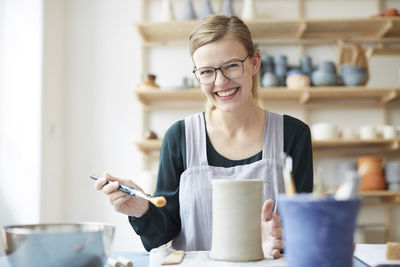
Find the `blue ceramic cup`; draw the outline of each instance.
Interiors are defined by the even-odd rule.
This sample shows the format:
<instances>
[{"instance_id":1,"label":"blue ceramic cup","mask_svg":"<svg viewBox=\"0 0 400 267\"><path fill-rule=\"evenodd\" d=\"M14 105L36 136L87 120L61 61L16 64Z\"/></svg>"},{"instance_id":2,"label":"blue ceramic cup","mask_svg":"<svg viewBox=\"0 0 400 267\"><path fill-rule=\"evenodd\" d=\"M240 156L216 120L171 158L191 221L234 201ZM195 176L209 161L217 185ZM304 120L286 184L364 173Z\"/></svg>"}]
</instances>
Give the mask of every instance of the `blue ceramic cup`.
<instances>
[{"instance_id":1,"label":"blue ceramic cup","mask_svg":"<svg viewBox=\"0 0 400 267\"><path fill-rule=\"evenodd\" d=\"M279 200L278 204L283 226L285 250L285 256L290 267L318 267L322 266L327 267L351 267L353 255L353 239L357 215L360 207L361 200L358 198L342 201L338 201L332 198L321 200L312 199L312 194L298 194L291 198L288 198L284 195L279 195Z\"/></svg>"}]
</instances>

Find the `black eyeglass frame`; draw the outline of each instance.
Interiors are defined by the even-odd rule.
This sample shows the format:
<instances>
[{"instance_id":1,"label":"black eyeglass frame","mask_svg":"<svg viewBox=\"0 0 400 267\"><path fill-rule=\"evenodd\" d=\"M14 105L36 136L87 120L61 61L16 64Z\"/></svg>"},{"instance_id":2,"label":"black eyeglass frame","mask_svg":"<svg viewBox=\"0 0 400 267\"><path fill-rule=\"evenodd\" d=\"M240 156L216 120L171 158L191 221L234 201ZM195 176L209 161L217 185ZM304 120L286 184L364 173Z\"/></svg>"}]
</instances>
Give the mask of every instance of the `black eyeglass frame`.
<instances>
[{"instance_id":1,"label":"black eyeglass frame","mask_svg":"<svg viewBox=\"0 0 400 267\"><path fill-rule=\"evenodd\" d=\"M230 78L226 76L222 69L223 66L234 62L241 62L242 66L242 72L240 76L236 77L235 78L238 78L242 76L244 71L244 67L243 65L244 63L250 55L248 55L242 60L236 60L222 64L221 66L217 68L211 67L204 67L204 69L213 69L214 71L214 78L212 82L204 84L200 82L200 78L198 76L197 78L196 72L202 68L197 69L196 67L192 72L199 83L203 85L208 85L214 83L216 79L217 75L217 70L220 70L222 75L226 78L229 79L234 79L234 78Z\"/></svg>"}]
</instances>

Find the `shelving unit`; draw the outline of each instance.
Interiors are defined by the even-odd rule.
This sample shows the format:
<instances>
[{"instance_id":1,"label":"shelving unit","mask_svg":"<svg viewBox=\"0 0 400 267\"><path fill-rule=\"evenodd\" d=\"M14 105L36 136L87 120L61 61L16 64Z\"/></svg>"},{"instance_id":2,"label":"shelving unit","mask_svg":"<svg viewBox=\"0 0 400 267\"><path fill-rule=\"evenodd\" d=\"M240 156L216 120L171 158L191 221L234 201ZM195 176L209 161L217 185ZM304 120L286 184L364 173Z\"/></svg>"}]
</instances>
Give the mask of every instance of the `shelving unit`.
<instances>
[{"instance_id":1,"label":"shelving unit","mask_svg":"<svg viewBox=\"0 0 400 267\"><path fill-rule=\"evenodd\" d=\"M318 109L351 107L352 108L361 108L382 107L383 109L400 107L400 88L377 88L353 87L313 87L296 90L290 90L280 87L273 88L262 88L259 92L259 97L266 105L271 106L278 105L282 108L282 101L289 101L286 105L291 108ZM399 150L400 146L400 139L355 140L345 140L313 141L313 148L317 156L353 156L369 154L375 155L382 154ZM142 103L143 113L146 113L157 110L170 109L183 109L188 108L193 109L194 102L198 103L199 109L206 99L200 89L192 88L191 89L173 90L136 90L135 93L140 102ZM146 154L153 152L158 152L161 146L161 140L143 140L136 143L139 150Z\"/></svg>"},{"instance_id":2,"label":"shelving unit","mask_svg":"<svg viewBox=\"0 0 400 267\"><path fill-rule=\"evenodd\" d=\"M269 44L325 44L336 43L340 41L366 43L400 43L400 17L381 17L379 18L359 18L321 19L273 19L263 18L246 21L255 43L264 45ZM144 22L136 24L136 26L143 39L143 46L148 47L171 45L187 45L187 40L189 35L199 21L193 20L191 21L153 22Z\"/></svg>"},{"instance_id":3,"label":"shelving unit","mask_svg":"<svg viewBox=\"0 0 400 267\"><path fill-rule=\"evenodd\" d=\"M359 43L368 45L368 55L400 54L400 48L387 47L393 44L400 44L400 17L331 18L319 19L305 18L305 0L293 0L297 2L298 16L294 19L281 19L261 18L245 21L251 32L256 45L295 45L299 47L300 54L304 54L304 46L315 45L341 45L347 43ZM400 108L400 88L385 88L341 87L312 87L299 90L290 90L281 87L267 88L260 88L259 97L268 109L296 109L302 111L302 120L308 122L308 112L326 109L377 109L381 111L381 124L388 124L388 110ZM142 38L141 48L142 55L141 64L142 74L149 72L149 57L152 48L156 48L168 46L187 46L189 34L199 22L198 20L186 21L159 22L149 21L147 17L149 0L141 0L142 5L141 22L134 25ZM162 88L158 90L135 90L135 95L142 105L142 130L150 129L149 116L151 112L163 110L171 110L196 109L200 111L204 109L205 97L199 88L190 88L178 90L167 90ZM368 154L386 156L394 153L399 155L400 147L400 138L395 139L357 140L337 140L321 141L313 140L313 149L315 157L350 157ZM391 206L400 203L400 193L396 193L384 191L362 192L363 200L378 199L383 203L385 208L385 221L386 239L389 240L392 228ZM136 143L137 149L143 153L143 165L145 169L149 167L149 160L157 159L162 142L161 138L156 140L141 140ZM382 13L382 0L376 0L377 13Z\"/></svg>"}]
</instances>

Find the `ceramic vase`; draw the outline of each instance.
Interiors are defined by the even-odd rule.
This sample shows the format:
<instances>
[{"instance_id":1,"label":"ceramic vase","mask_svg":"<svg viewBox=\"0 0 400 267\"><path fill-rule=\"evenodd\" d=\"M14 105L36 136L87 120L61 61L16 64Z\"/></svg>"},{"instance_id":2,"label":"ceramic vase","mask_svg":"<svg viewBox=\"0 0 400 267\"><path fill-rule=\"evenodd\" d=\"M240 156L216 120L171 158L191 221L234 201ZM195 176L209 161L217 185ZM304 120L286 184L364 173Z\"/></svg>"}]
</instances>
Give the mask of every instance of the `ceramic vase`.
<instances>
[{"instance_id":1,"label":"ceramic vase","mask_svg":"<svg viewBox=\"0 0 400 267\"><path fill-rule=\"evenodd\" d=\"M300 67L302 72L307 75L310 76L313 70L312 64L312 60L311 57L307 56L305 56L300 59Z\"/></svg>"},{"instance_id":2,"label":"ceramic vase","mask_svg":"<svg viewBox=\"0 0 400 267\"><path fill-rule=\"evenodd\" d=\"M255 2L254 0L244 0L243 3L243 9L241 17L244 20L249 20L253 19L257 17L256 13Z\"/></svg>"},{"instance_id":3,"label":"ceramic vase","mask_svg":"<svg viewBox=\"0 0 400 267\"><path fill-rule=\"evenodd\" d=\"M220 12L224 15L229 16L233 16L234 14L232 0L224 0L222 8L222 12Z\"/></svg>"},{"instance_id":4,"label":"ceramic vase","mask_svg":"<svg viewBox=\"0 0 400 267\"><path fill-rule=\"evenodd\" d=\"M217 260L230 261L254 261L264 258L261 240L261 217L263 180L239 180L217 179L212 181L212 241L211 245L210 258Z\"/></svg>"},{"instance_id":5,"label":"ceramic vase","mask_svg":"<svg viewBox=\"0 0 400 267\"><path fill-rule=\"evenodd\" d=\"M400 183L400 161L391 161L386 164L386 179L388 183L392 184L396 183Z\"/></svg>"},{"instance_id":6,"label":"ceramic vase","mask_svg":"<svg viewBox=\"0 0 400 267\"><path fill-rule=\"evenodd\" d=\"M357 160L358 170L362 175L360 183L360 191L386 190L386 182L383 173L382 162L382 158L378 157L366 156L364 157L359 157Z\"/></svg>"},{"instance_id":7,"label":"ceramic vase","mask_svg":"<svg viewBox=\"0 0 400 267\"><path fill-rule=\"evenodd\" d=\"M264 87L274 87L279 85L279 81L277 76L274 73L270 72L265 72L262 76L261 85Z\"/></svg>"},{"instance_id":8,"label":"ceramic vase","mask_svg":"<svg viewBox=\"0 0 400 267\"><path fill-rule=\"evenodd\" d=\"M273 56L274 70L274 72L277 77L278 77L279 85L279 86L283 86L287 85L285 84L287 69L287 57L283 55Z\"/></svg>"},{"instance_id":9,"label":"ceramic vase","mask_svg":"<svg viewBox=\"0 0 400 267\"><path fill-rule=\"evenodd\" d=\"M183 14L182 19L185 20L192 20L197 19L197 18L193 5L192 0L185 0L183 11Z\"/></svg>"},{"instance_id":10,"label":"ceramic vase","mask_svg":"<svg viewBox=\"0 0 400 267\"><path fill-rule=\"evenodd\" d=\"M162 21L171 21L175 20L175 18L172 4L171 0L163 0L162 7Z\"/></svg>"},{"instance_id":11,"label":"ceramic vase","mask_svg":"<svg viewBox=\"0 0 400 267\"><path fill-rule=\"evenodd\" d=\"M318 69L312 73L311 77L312 81L313 84L317 86L333 86L338 84L338 77L334 63L329 61L324 61L326 62L322 62L318 65Z\"/></svg>"},{"instance_id":12,"label":"ceramic vase","mask_svg":"<svg viewBox=\"0 0 400 267\"><path fill-rule=\"evenodd\" d=\"M203 0L201 14L201 18L211 15L214 13L212 9L212 6L209 0Z\"/></svg>"}]
</instances>

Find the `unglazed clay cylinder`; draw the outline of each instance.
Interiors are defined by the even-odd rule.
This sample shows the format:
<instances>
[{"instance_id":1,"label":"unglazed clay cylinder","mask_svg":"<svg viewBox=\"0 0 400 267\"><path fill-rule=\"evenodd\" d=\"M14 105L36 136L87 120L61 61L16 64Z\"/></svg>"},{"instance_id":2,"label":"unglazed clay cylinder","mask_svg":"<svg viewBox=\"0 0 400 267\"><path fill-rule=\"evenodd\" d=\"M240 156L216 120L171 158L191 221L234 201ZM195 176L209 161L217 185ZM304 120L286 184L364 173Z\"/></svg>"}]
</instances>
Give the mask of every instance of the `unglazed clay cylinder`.
<instances>
[{"instance_id":1,"label":"unglazed clay cylinder","mask_svg":"<svg viewBox=\"0 0 400 267\"><path fill-rule=\"evenodd\" d=\"M212 214L213 218L212 227L212 241L210 254L210 258L217 260L232 261L253 261L263 259L263 255L261 239L261 220L262 198L263 180L221 180L212 180L213 193L212 206Z\"/></svg>"}]
</instances>

